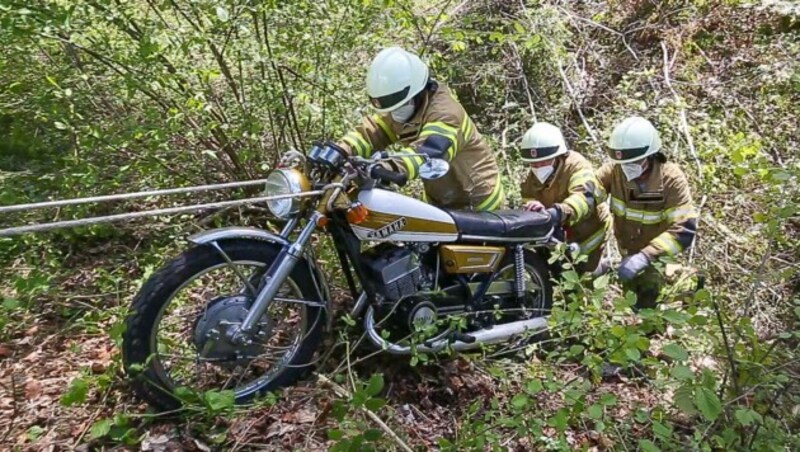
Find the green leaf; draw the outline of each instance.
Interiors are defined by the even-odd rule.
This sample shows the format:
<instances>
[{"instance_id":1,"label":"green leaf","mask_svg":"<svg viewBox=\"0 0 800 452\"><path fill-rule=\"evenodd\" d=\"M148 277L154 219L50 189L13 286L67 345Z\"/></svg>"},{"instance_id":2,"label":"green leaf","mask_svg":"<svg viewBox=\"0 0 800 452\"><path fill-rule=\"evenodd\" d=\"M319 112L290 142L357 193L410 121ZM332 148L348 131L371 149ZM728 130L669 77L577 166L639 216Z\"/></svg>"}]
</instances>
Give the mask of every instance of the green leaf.
<instances>
[{"instance_id":1,"label":"green leaf","mask_svg":"<svg viewBox=\"0 0 800 452\"><path fill-rule=\"evenodd\" d=\"M68 125L64 123L59 121L55 121L54 124L55 128L59 130L64 130L68 129Z\"/></svg>"},{"instance_id":2,"label":"green leaf","mask_svg":"<svg viewBox=\"0 0 800 452\"><path fill-rule=\"evenodd\" d=\"M77 378L71 381L68 391L61 397L61 405L68 406L84 403L86 399L89 389L88 383L82 378Z\"/></svg>"},{"instance_id":3,"label":"green leaf","mask_svg":"<svg viewBox=\"0 0 800 452\"><path fill-rule=\"evenodd\" d=\"M682 365L676 365L671 371L671 375L678 380L686 381L687 380L692 380L694 377L694 373L689 367Z\"/></svg>"},{"instance_id":4,"label":"green leaf","mask_svg":"<svg viewBox=\"0 0 800 452\"><path fill-rule=\"evenodd\" d=\"M234 391L230 390L216 391L212 390L204 393L204 400L208 408L213 412L218 412L232 408L235 404L235 395Z\"/></svg>"},{"instance_id":5,"label":"green leaf","mask_svg":"<svg viewBox=\"0 0 800 452\"><path fill-rule=\"evenodd\" d=\"M366 408L372 411L377 411L381 409L382 407L386 405L386 401L384 399L378 398L372 398L368 400L367 400L365 404Z\"/></svg>"},{"instance_id":6,"label":"green leaf","mask_svg":"<svg viewBox=\"0 0 800 452\"><path fill-rule=\"evenodd\" d=\"M604 393L600 398L599 403L600 403L605 406L612 406L616 405L618 401L617 397L613 394L609 393Z\"/></svg>"},{"instance_id":7,"label":"green leaf","mask_svg":"<svg viewBox=\"0 0 800 452\"><path fill-rule=\"evenodd\" d=\"M513 407L517 409L521 409L525 408L528 404L529 403L529 399L527 395L525 394L517 394L512 398L511 403Z\"/></svg>"},{"instance_id":8,"label":"green leaf","mask_svg":"<svg viewBox=\"0 0 800 452\"><path fill-rule=\"evenodd\" d=\"M592 404L587 410L589 416L594 419L600 419L602 418L604 413L603 408L602 406L596 404Z\"/></svg>"},{"instance_id":9,"label":"green leaf","mask_svg":"<svg viewBox=\"0 0 800 452\"><path fill-rule=\"evenodd\" d=\"M687 322L689 318L688 314L675 310L671 309L663 312L662 315L664 319L671 323L675 325L683 325Z\"/></svg>"},{"instance_id":10,"label":"green leaf","mask_svg":"<svg viewBox=\"0 0 800 452\"><path fill-rule=\"evenodd\" d=\"M16 309L21 305L20 301L15 299L8 298L3 300L2 306L6 309L11 311Z\"/></svg>"},{"instance_id":11,"label":"green leaf","mask_svg":"<svg viewBox=\"0 0 800 452\"><path fill-rule=\"evenodd\" d=\"M542 383L540 379L534 379L527 382L525 389L530 395L534 395L542 391L543 387Z\"/></svg>"},{"instance_id":12,"label":"green leaf","mask_svg":"<svg viewBox=\"0 0 800 452\"><path fill-rule=\"evenodd\" d=\"M343 438L345 433L338 429L330 429L332 430L328 430L327 434L329 439L332 440L337 441Z\"/></svg>"},{"instance_id":13,"label":"green leaf","mask_svg":"<svg viewBox=\"0 0 800 452\"><path fill-rule=\"evenodd\" d=\"M697 388L695 399L697 407L706 419L713 421L718 417L722 410L721 403L715 392L705 386Z\"/></svg>"},{"instance_id":14,"label":"green leaf","mask_svg":"<svg viewBox=\"0 0 800 452\"><path fill-rule=\"evenodd\" d=\"M626 347L625 350L625 354L628 358L629 360L633 361L637 361L641 358L641 354L637 347Z\"/></svg>"},{"instance_id":15,"label":"green leaf","mask_svg":"<svg viewBox=\"0 0 800 452\"><path fill-rule=\"evenodd\" d=\"M601 276L593 281L593 287L596 289L604 289L608 286L609 282L609 274L604 274L606 275Z\"/></svg>"},{"instance_id":16,"label":"green leaf","mask_svg":"<svg viewBox=\"0 0 800 452\"><path fill-rule=\"evenodd\" d=\"M679 388L675 391L674 398L674 402L677 407L683 412L688 415L693 415L696 411L693 395L693 388L688 385L684 385Z\"/></svg>"},{"instance_id":17,"label":"green leaf","mask_svg":"<svg viewBox=\"0 0 800 452\"><path fill-rule=\"evenodd\" d=\"M653 433L658 437L664 440L670 439L672 435L672 428L661 423L653 420L652 427Z\"/></svg>"},{"instance_id":18,"label":"green leaf","mask_svg":"<svg viewBox=\"0 0 800 452\"><path fill-rule=\"evenodd\" d=\"M33 425L27 430L26 435L29 441L34 442L38 440L44 432L44 430L41 426L35 425Z\"/></svg>"},{"instance_id":19,"label":"green leaf","mask_svg":"<svg viewBox=\"0 0 800 452\"><path fill-rule=\"evenodd\" d=\"M371 376L371 377L367 386L366 391L369 396L374 396L380 393L384 386L384 382L382 374L375 374Z\"/></svg>"},{"instance_id":20,"label":"green leaf","mask_svg":"<svg viewBox=\"0 0 800 452\"><path fill-rule=\"evenodd\" d=\"M639 441L639 449L645 452L660 452L660 448L658 448L652 441L645 439L643 439Z\"/></svg>"},{"instance_id":21,"label":"green leaf","mask_svg":"<svg viewBox=\"0 0 800 452\"><path fill-rule=\"evenodd\" d=\"M368 429L363 435L364 439L368 441L373 442L378 441L382 437L382 433L380 430L374 429Z\"/></svg>"},{"instance_id":22,"label":"green leaf","mask_svg":"<svg viewBox=\"0 0 800 452\"><path fill-rule=\"evenodd\" d=\"M739 423L743 426L748 426L752 424L757 421L761 421L761 415L753 410L749 409L739 409L735 411L734 416Z\"/></svg>"},{"instance_id":23,"label":"green leaf","mask_svg":"<svg viewBox=\"0 0 800 452\"><path fill-rule=\"evenodd\" d=\"M90 430L89 434L91 439L98 439L104 437L108 435L111 429L112 423L110 419L101 419L93 424Z\"/></svg>"},{"instance_id":24,"label":"green leaf","mask_svg":"<svg viewBox=\"0 0 800 452\"><path fill-rule=\"evenodd\" d=\"M662 352L671 358L679 361L683 361L687 360L689 356L687 351L683 347L675 343L671 343L666 345L662 348Z\"/></svg>"}]
</instances>

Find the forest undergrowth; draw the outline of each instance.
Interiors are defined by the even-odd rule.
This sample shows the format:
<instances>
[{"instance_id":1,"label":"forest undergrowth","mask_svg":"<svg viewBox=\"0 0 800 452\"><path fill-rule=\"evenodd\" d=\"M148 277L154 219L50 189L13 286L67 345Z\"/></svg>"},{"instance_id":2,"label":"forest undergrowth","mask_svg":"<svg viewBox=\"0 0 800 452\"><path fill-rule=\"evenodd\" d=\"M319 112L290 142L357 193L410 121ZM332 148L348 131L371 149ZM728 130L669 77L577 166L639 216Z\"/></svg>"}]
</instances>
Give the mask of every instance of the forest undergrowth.
<instances>
[{"instance_id":1,"label":"forest undergrowth","mask_svg":"<svg viewBox=\"0 0 800 452\"><path fill-rule=\"evenodd\" d=\"M139 287L159 266L185 248L188 234L216 226L247 225L278 229L257 206L0 239L0 445L5 450L127 449L136 450L423 450L797 450L800 446L800 161L800 8L787 1L687 0L539 1L499 0L335 0L307 1L0 0L0 205L263 177L286 148L305 149L314 139L337 138L368 111L363 81L369 60L382 46L399 44L424 55L436 77L450 85L497 152L512 203L519 203L518 185L524 169L515 156L522 133L537 119L561 125L572 148L599 165L604 159L603 145L613 124L632 113L649 117L660 130L668 157L686 169L701 213L696 248L662 267L671 281L661 308L636 315L613 275L588 282L568 267L560 281L548 339L455 356L416 355L401 360L358 346L359 334L345 314L353 302L338 277L336 257L323 236L317 242L320 261L334 285L335 326L325 340L324 360L311 379L245 407L236 407L229 392L208 392L194 405L169 416L155 415L132 396L121 367L120 342L126 310ZM245 196L245 190L223 193L69 208L1 217L0 227L100 215ZM611 361L630 370L611 380L600 379L601 363Z\"/></svg>"}]
</instances>

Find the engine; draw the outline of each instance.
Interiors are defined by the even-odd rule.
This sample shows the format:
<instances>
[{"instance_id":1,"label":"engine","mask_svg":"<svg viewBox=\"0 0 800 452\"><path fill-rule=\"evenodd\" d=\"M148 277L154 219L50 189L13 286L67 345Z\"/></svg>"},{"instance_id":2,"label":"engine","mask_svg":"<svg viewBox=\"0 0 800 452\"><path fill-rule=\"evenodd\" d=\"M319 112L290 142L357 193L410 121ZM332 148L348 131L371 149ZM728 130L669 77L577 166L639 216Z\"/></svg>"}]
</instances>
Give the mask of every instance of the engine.
<instances>
[{"instance_id":1,"label":"engine","mask_svg":"<svg viewBox=\"0 0 800 452\"><path fill-rule=\"evenodd\" d=\"M389 302L395 302L403 298L411 296L419 291L423 283L423 276L422 267L418 256L412 249L387 243L383 243L362 253L361 260L367 281L375 292L379 294Z\"/></svg>"}]
</instances>

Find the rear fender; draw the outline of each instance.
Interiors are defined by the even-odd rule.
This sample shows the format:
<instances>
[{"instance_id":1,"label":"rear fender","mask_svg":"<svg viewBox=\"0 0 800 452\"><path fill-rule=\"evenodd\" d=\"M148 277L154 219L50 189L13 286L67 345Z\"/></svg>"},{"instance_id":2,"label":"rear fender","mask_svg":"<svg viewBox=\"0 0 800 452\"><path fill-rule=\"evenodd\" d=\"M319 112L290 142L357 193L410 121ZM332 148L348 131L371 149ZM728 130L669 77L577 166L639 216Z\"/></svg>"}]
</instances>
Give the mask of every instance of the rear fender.
<instances>
[{"instance_id":1,"label":"rear fender","mask_svg":"<svg viewBox=\"0 0 800 452\"><path fill-rule=\"evenodd\" d=\"M279 252L291 245L290 241L283 237L257 228L241 227L227 227L204 231L188 237L188 241L196 245L211 245L229 240L256 240L271 243ZM331 327L332 318L330 290L324 274L318 267L310 249L305 252L304 257L294 269L307 272L315 283L319 299L324 302L327 313L327 329Z\"/></svg>"}]
</instances>

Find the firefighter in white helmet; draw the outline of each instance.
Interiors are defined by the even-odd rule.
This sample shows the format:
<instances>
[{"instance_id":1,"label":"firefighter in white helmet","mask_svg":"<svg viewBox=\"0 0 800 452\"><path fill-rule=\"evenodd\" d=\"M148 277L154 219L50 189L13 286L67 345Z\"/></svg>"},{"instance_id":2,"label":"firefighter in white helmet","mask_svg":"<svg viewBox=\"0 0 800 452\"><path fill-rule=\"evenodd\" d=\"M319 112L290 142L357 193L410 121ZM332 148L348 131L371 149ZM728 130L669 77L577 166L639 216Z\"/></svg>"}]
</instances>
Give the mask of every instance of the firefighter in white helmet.
<instances>
[{"instance_id":1,"label":"firefighter in white helmet","mask_svg":"<svg viewBox=\"0 0 800 452\"><path fill-rule=\"evenodd\" d=\"M609 195L609 202L613 216L614 232L623 257L618 273L625 288L637 293L637 308L654 308L662 282L661 274L650 264L663 255L676 255L692 245L696 229L697 213L693 205L691 189L684 173L677 164L669 162L662 152L659 134L651 122L644 118L634 116L624 120L614 128L609 141L607 152L610 162L603 165L598 172L598 178Z\"/></svg>"},{"instance_id":2,"label":"firefighter in white helmet","mask_svg":"<svg viewBox=\"0 0 800 452\"><path fill-rule=\"evenodd\" d=\"M537 122L523 136L521 146L521 160L529 165L529 170L521 188L521 193L526 210L542 211L546 210L557 225L563 226L567 241L580 244L580 253L587 256L587 260L578 266L581 271L594 272L600 262L609 229L607 206L603 203L605 195L600 184L596 178L592 164L578 153L569 150L559 128L546 122Z\"/></svg>"},{"instance_id":3,"label":"firefighter in white helmet","mask_svg":"<svg viewBox=\"0 0 800 452\"><path fill-rule=\"evenodd\" d=\"M504 204L505 196L494 154L465 111L446 86L432 79L427 66L419 57L398 47L391 47L383 50L375 57L369 68L366 82L368 95L376 113L363 119L362 124L344 136L338 144L346 151L366 157L393 144L399 144L398 149L392 154L395 158L386 164L390 169L407 174L410 180L417 177L422 158L410 154L423 153L433 158L446 159L450 164L450 171L440 179L423 181L425 199L432 204L442 207L483 211L494 211Z\"/></svg>"}]
</instances>

